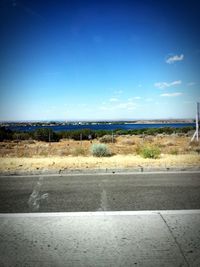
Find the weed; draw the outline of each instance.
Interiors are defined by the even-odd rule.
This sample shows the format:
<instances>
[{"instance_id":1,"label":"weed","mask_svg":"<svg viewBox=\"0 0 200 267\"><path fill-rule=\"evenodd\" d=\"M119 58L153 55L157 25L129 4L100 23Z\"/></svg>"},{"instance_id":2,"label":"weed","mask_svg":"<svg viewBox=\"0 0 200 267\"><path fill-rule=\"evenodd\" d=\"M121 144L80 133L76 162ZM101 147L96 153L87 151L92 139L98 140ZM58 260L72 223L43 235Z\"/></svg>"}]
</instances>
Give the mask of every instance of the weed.
<instances>
[{"instance_id":1,"label":"weed","mask_svg":"<svg viewBox=\"0 0 200 267\"><path fill-rule=\"evenodd\" d=\"M91 148L91 152L93 156L100 157L107 157L111 156L111 153L108 147L106 146L108 145L102 144L93 144Z\"/></svg>"},{"instance_id":2,"label":"weed","mask_svg":"<svg viewBox=\"0 0 200 267\"><path fill-rule=\"evenodd\" d=\"M114 136L110 135L105 135L98 140L102 143L115 143L116 142L116 138Z\"/></svg>"},{"instance_id":3,"label":"weed","mask_svg":"<svg viewBox=\"0 0 200 267\"><path fill-rule=\"evenodd\" d=\"M198 147L199 146L199 142L194 140L195 141L191 141L190 144L191 147Z\"/></svg>"},{"instance_id":4,"label":"weed","mask_svg":"<svg viewBox=\"0 0 200 267\"><path fill-rule=\"evenodd\" d=\"M171 149L170 152L171 155L178 155L178 149L174 148L175 149Z\"/></svg>"},{"instance_id":5,"label":"weed","mask_svg":"<svg viewBox=\"0 0 200 267\"><path fill-rule=\"evenodd\" d=\"M121 143L124 145L126 145L130 146L135 145L135 141L134 140L126 139Z\"/></svg>"},{"instance_id":6,"label":"weed","mask_svg":"<svg viewBox=\"0 0 200 267\"><path fill-rule=\"evenodd\" d=\"M139 153L143 158L150 158L155 159L159 158L161 152L159 148L156 146L144 146L140 148Z\"/></svg>"},{"instance_id":7,"label":"weed","mask_svg":"<svg viewBox=\"0 0 200 267\"><path fill-rule=\"evenodd\" d=\"M195 152L199 154L200 154L200 147L198 147L194 149Z\"/></svg>"},{"instance_id":8,"label":"weed","mask_svg":"<svg viewBox=\"0 0 200 267\"><path fill-rule=\"evenodd\" d=\"M48 156L48 152L43 150L38 154L41 156L47 157Z\"/></svg>"},{"instance_id":9,"label":"weed","mask_svg":"<svg viewBox=\"0 0 200 267\"><path fill-rule=\"evenodd\" d=\"M73 156L78 156L82 155L82 156L86 154L86 152L84 148L80 147L76 147L73 151Z\"/></svg>"},{"instance_id":10,"label":"weed","mask_svg":"<svg viewBox=\"0 0 200 267\"><path fill-rule=\"evenodd\" d=\"M165 143L164 141L164 146L174 146L175 144L175 142L171 141L166 141Z\"/></svg>"}]
</instances>

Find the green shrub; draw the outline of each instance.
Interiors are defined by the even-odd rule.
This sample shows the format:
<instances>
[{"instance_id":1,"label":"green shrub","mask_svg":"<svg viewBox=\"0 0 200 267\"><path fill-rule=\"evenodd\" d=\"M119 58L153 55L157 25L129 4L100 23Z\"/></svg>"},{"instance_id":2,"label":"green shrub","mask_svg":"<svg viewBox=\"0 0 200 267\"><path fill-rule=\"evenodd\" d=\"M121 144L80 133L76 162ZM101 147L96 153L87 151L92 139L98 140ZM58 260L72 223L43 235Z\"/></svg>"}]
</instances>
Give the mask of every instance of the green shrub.
<instances>
[{"instance_id":1,"label":"green shrub","mask_svg":"<svg viewBox=\"0 0 200 267\"><path fill-rule=\"evenodd\" d=\"M156 129L152 128L148 128L150 129L145 130L145 134L148 135L153 135L153 136L157 134L157 133Z\"/></svg>"},{"instance_id":2,"label":"green shrub","mask_svg":"<svg viewBox=\"0 0 200 267\"><path fill-rule=\"evenodd\" d=\"M88 129L81 129L79 130L73 130L63 131L59 133L61 139L62 138L67 138L72 139L77 141L82 140L90 140L96 138L96 132L92 130Z\"/></svg>"},{"instance_id":3,"label":"green shrub","mask_svg":"<svg viewBox=\"0 0 200 267\"><path fill-rule=\"evenodd\" d=\"M159 148L155 146L146 146L142 147L139 151L139 153L142 157L146 158L150 158L155 159L159 158L161 152Z\"/></svg>"},{"instance_id":4,"label":"green shrub","mask_svg":"<svg viewBox=\"0 0 200 267\"><path fill-rule=\"evenodd\" d=\"M33 137L35 140L49 142L56 142L60 140L60 136L56 133L51 130L53 129L45 128L39 128L35 130L33 134Z\"/></svg>"},{"instance_id":5,"label":"green shrub","mask_svg":"<svg viewBox=\"0 0 200 267\"><path fill-rule=\"evenodd\" d=\"M11 130L7 129L4 127L0 127L0 142L4 141L5 140L12 140L13 136L13 132Z\"/></svg>"},{"instance_id":6,"label":"green shrub","mask_svg":"<svg viewBox=\"0 0 200 267\"><path fill-rule=\"evenodd\" d=\"M31 134L27 132L15 132L13 135L13 140L27 140L31 139Z\"/></svg>"},{"instance_id":7,"label":"green shrub","mask_svg":"<svg viewBox=\"0 0 200 267\"><path fill-rule=\"evenodd\" d=\"M110 130L96 130L94 131L95 133L95 137L98 137L99 138L105 135L111 135L112 131Z\"/></svg>"},{"instance_id":8,"label":"green shrub","mask_svg":"<svg viewBox=\"0 0 200 267\"><path fill-rule=\"evenodd\" d=\"M177 148L174 148L170 150L170 154L173 155L178 155L179 152Z\"/></svg>"},{"instance_id":9,"label":"green shrub","mask_svg":"<svg viewBox=\"0 0 200 267\"><path fill-rule=\"evenodd\" d=\"M111 153L108 147L106 146L108 145L102 144L93 144L91 148L91 152L93 156L100 157L107 157L111 156Z\"/></svg>"}]
</instances>

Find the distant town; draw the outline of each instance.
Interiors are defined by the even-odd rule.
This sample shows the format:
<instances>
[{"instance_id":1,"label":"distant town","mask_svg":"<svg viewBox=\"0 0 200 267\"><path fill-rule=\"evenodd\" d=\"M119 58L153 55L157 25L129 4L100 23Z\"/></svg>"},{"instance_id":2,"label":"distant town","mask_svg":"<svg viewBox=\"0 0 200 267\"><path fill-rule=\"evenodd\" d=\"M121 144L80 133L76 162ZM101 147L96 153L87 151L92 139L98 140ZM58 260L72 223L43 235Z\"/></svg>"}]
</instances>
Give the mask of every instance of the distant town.
<instances>
[{"instance_id":1,"label":"distant town","mask_svg":"<svg viewBox=\"0 0 200 267\"><path fill-rule=\"evenodd\" d=\"M5 122L0 122L0 126L2 127L17 126L28 126L56 126L75 125L99 125L106 124L110 125L121 124L166 124L185 123L193 123L196 121L193 119L158 119L156 120L137 120L117 121L25 121L11 122L13 121Z\"/></svg>"}]
</instances>

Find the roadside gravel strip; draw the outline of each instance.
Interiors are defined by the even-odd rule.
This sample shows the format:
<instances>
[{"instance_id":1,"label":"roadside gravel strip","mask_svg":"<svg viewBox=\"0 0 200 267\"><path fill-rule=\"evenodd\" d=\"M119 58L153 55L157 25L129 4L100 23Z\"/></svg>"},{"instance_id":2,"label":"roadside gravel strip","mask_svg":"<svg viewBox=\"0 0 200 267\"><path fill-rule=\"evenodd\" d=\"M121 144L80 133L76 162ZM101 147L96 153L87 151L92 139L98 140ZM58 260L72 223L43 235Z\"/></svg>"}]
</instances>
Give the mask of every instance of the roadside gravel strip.
<instances>
[{"instance_id":1,"label":"roadside gravel strip","mask_svg":"<svg viewBox=\"0 0 200 267\"><path fill-rule=\"evenodd\" d=\"M155 168L151 167L147 167L145 168L141 166L142 167L134 168L114 168L116 169L111 168L89 169L75 169L53 170L49 169L37 170L22 170L8 171L4 171L0 172L0 177L8 176L28 176L26 175L33 176L41 175L44 176L52 176L57 175L61 176L70 175L91 175L118 174L125 174L146 173L156 173L163 172L172 173L181 172L185 173L190 172L188 173L195 172L200 173L200 167L187 167L183 166L171 167L164 168L160 167Z\"/></svg>"},{"instance_id":2,"label":"roadside gravel strip","mask_svg":"<svg viewBox=\"0 0 200 267\"><path fill-rule=\"evenodd\" d=\"M33 267L66 266L144 266L148 267L163 266L175 267L180 266L200 266L200 210L158 211L96 212L48 213L0 214L0 266L35 266Z\"/></svg>"},{"instance_id":3,"label":"roadside gravel strip","mask_svg":"<svg viewBox=\"0 0 200 267\"><path fill-rule=\"evenodd\" d=\"M0 171L0 177L7 176L22 176L33 175L31 176L39 175L46 176L57 175L61 176L68 175L89 175L114 174L128 174L139 173L168 172L168 173L175 172L200 172L200 166L192 166L194 167L187 166L165 167L159 166L161 167L145 166L147 167L140 166L138 166L134 168L93 168L89 169L81 168L70 169L66 168L60 169L50 169L46 168L42 169L27 170L23 169L19 170L20 169L12 170L4 170Z\"/></svg>"}]
</instances>

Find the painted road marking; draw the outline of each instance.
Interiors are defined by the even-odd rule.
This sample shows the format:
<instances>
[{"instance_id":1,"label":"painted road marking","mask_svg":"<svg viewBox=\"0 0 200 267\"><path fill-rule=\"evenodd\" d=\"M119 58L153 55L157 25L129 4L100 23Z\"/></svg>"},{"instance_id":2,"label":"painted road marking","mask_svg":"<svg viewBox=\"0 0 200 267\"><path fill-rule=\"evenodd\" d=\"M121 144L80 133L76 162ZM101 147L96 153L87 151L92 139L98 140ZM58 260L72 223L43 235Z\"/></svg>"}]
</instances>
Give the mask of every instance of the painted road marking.
<instances>
[{"instance_id":1,"label":"painted road marking","mask_svg":"<svg viewBox=\"0 0 200 267\"><path fill-rule=\"evenodd\" d=\"M0 218L23 217L80 217L101 216L126 216L151 215L161 215L159 214L166 215L175 215L196 214L200 214L200 209L196 209L198 210L156 210L148 211L150 210L140 211L107 211L87 212L55 212L37 213L39 212L31 213L0 213Z\"/></svg>"}]
</instances>

